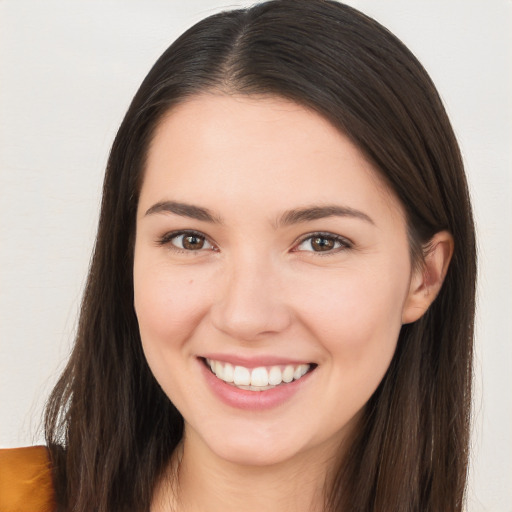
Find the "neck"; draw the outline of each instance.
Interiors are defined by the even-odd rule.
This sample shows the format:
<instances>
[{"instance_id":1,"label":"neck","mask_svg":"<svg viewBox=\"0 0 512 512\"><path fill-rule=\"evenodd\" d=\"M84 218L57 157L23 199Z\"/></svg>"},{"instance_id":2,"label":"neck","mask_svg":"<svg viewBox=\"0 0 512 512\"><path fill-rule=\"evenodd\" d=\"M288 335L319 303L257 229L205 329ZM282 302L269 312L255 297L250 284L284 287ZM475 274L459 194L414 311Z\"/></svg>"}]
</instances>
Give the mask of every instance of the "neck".
<instances>
[{"instance_id":1,"label":"neck","mask_svg":"<svg viewBox=\"0 0 512 512\"><path fill-rule=\"evenodd\" d=\"M190 441L187 436L174 458L172 468L158 487L153 504L152 512L238 512L242 510L246 512L268 512L290 510L297 512L319 512L324 510L324 497L326 476L333 465L332 446L326 448L325 453L317 449L313 453L305 452L289 460L270 465L239 465L218 457L203 446L199 446L198 440Z\"/></svg>"}]
</instances>

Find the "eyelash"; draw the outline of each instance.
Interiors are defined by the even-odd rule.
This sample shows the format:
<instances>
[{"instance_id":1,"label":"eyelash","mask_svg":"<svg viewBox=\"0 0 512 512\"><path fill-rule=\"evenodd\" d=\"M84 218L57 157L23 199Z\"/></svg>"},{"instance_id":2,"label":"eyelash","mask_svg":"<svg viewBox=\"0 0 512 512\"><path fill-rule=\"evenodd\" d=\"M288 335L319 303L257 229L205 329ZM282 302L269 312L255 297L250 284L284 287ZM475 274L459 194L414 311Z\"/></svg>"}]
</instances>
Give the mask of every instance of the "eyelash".
<instances>
[{"instance_id":1,"label":"eyelash","mask_svg":"<svg viewBox=\"0 0 512 512\"><path fill-rule=\"evenodd\" d=\"M173 243L173 239L187 236L192 237L196 237L204 240L204 242L212 246L213 250L216 251L215 244L209 240L207 236L202 233L198 231L192 230L184 230L180 231L176 231L167 233L165 235L158 239L157 244L160 246L168 246L171 250L175 252L180 253L192 254L200 252L205 249L201 248L196 250L181 248L177 246Z\"/></svg>"},{"instance_id":2,"label":"eyelash","mask_svg":"<svg viewBox=\"0 0 512 512\"><path fill-rule=\"evenodd\" d=\"M173 252L181 253L192 254L208 250L218 251L214 243L210 241L206 235L198 231L192 230L181 230L167 233L157 240L158 246L168 246ZM292 252L302 252L297 248L309 240L313 243L314 238L328 240L332 241L335 245L334 249L329 249L325 251L301 251L304 252L310 252L322 256L326 256L339 253L344 250L352 248L353 243L345 237L328 232L314 232L303 236L295 242L293 247ZM205 249L202 247L196 250L181 248L174 244L172 240L185 236L201 238L206 243L212 247Z\"/></svg>"},{"instance_id":3,"label":"eyelash","mask_svg":"<svg viewBox=\"0 0 512 512\"><path fill-rule=\"evenodd\" d=\"M310 233L300 238L298 242L294 246L293 252L298 252L297 246L298 247L309 240L312 245L314 239L321 239L330 240L334 242L334 244L338 244L338 247L334 247L333 249L325 251L303 251L306 252L311 252L321 256L326 256L339 253L344 250L352 248L353 244L346 238L339 235L328 232L313 232L315 233Z\"/></svg>"}]
</instances>

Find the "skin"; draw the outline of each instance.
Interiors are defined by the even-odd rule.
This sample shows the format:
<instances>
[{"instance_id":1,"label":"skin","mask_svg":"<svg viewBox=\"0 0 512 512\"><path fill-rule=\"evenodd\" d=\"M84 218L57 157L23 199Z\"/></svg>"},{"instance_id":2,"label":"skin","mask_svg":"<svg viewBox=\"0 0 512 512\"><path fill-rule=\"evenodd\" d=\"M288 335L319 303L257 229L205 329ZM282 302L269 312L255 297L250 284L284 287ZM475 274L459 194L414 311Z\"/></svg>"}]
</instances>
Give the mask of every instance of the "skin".
<instances>
[{"instance_id":1,"label":"skin","mask_svg":"<svg viewBox=\"0 0 512 512\"><path fill-rule=\"evenodd\" d=\"M162 481L155 495L153 510L165 510L170 501L181 510L320 510L324 481L364 406L384 376L393 355L401 325L419 319L434 298L446 271L453 245L449 233L437 233L423 268L414 271L410 259L405 218L401 205L357 147L317 113L281 98L256 98L212 93L194 97L174 108L159 124L149 151L138 208L134 268L134 301L145 355L155 377L185 418L185 434L180 453L179 492L173 490L171 477ZM223 403L206 384L201 357L211 353L243 356L291 358L317 365L295 395L278 406L265 410L242 410ZM300 218L285 223L286 211L327 205L350 209L348 215L325 215L313 220ZM212 220L190 218L190 211L170 212L154 206L168 200L209 210ZM194 250L183 249L180 230L193 230L199 238ZM308 236L322 232L324 242L335 244L331 250L318 252Z\"/></svg>"}]
</instances>

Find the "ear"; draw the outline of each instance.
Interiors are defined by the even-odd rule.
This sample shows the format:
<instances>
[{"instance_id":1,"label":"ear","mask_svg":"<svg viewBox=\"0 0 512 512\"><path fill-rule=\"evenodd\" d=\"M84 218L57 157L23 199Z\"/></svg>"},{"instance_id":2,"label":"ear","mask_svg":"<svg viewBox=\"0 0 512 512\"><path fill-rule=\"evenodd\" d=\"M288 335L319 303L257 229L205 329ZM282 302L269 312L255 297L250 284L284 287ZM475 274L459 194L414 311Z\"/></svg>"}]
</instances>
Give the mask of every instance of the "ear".
<instances>
[{"instance_id":1,"label":"ear","mask_svg":"<svg viewBox=\"0 0 512 512\"><path fill-rule=\"evenodd\" d=\"M454 244L452 235L446 231L442 231L435 234L433 238L426 245L426 251L423 264L413 271L410 284L409 292L405 302L402 314L402 324L411 323L419 319L425 313L432 303L441 289L453 252Z\"/></svg>"}]
</instances>

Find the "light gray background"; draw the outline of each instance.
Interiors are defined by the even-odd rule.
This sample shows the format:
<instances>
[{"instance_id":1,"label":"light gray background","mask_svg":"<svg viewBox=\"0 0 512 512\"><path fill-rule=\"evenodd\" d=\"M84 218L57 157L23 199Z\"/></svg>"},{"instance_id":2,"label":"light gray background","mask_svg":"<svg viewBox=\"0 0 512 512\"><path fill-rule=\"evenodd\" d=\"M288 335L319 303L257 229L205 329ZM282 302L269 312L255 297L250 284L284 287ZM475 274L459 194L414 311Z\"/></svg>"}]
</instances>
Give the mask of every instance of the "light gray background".
<instances>
[{"instance_id":1,"label":"light gray background","mask_svg":"<svg viewBox=\"0 0 512 512\"><path fill-rule=\"evenodd\" d=\"M43 442L38 427L44 402L69 352L96 226L103 171L111 142L132 95L156 58L184 29L200 19L223 8L252 3L215 0L162 1L158 0L0 0L0 447L10 447ZM512 512L512 270L512 151L511 65L512 51L512 1L506 0L355 0L348 2L389 27L412 49L433 77L446 104L463 151L473 197L479 237L480 271L475 383L474 430L468 511Z\"/></svg>"}]
</instances>

